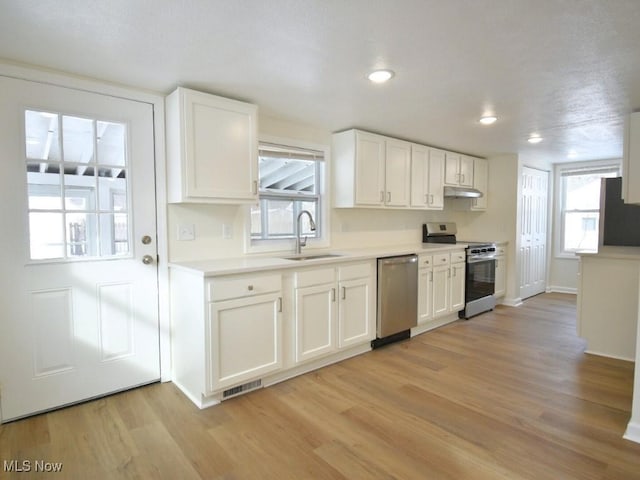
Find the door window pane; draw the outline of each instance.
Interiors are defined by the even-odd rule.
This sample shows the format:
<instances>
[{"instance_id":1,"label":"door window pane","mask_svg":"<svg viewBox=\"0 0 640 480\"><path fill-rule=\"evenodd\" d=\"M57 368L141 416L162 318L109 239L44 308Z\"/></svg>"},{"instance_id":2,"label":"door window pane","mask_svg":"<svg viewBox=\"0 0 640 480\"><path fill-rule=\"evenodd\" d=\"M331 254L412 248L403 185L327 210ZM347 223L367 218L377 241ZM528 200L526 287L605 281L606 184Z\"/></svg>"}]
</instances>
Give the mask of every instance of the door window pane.
<instances>
[{"instance_id":1,"label":"door window pane","mask_svg":"<svg viewBox=\"0 0 640 480\"><path fill-rule=\"evenodd\" d=\"M25 113L25 137L26 155L28 159L59 161L61 158L60 154L59 131L59 118L58 114L47 112L27 111Z\"/></svg>"},{"instance_id":2,"label":"door window pane","mask_svg":"<svg viewBox=\"0 0 640 480\"><path fill-rule=\"evenodd\" d=\"M63 224L63 213L30 212L29 217L30 258L37 260L59 258L64 257L65 242Z\"/></svg>"},{"instance_id":3,"label":"door window pane","mask_svg":"<svg viewBox=\"0 0 640 480\"><path fill-rule=\"evenodd\" d=\"M95 257L97 254L97 232L96 215L84 213L66 213L67 256L72 257Z\"/></svg>"},{"instance_id":4,"label":"door window pane","mask_svg":"<svg viewBox=\"0 0 640 480\"><path fill-rule=\"evenodd\" d=\"M98 162L103 165L122 166L126 165L125 156L126 148L125 129L125 125L118 123L98 121L97 124L98 137L97 135L98 155Z\"/></svg>"},{"instance_id":5,"label":"door window pane","mask_svg":"<svg viewBox=\"0 0 640 480\"><path fill-rule=\"evenodd\" d=\"M95 211L95 205L96 181L94 174L94 169L81 166L72 169L73 173L69 174L65 172L64 178L65 190L65 209L70 210Z\"/></svg>"},{"instance_id":6,"label":"door window pane","mask_svg":"<svg viewBox=\"0 0 640 480\"><path fill-rule=\"evenodd\" d=\"M94 158L94 145L95 137L93 120L69 116L63 116L63 140L64 162L86 163L93 162Z\"/></svg>"},{"instance_id":7,"label":"door window pane","mask_svg":"<svg viewBox=\"0 0 640 480\"><path fill-rule=\"evenodd\" d=\"M126 192L127 186L126 173L125 169L99 168L98 173L99 210L104 211L124 211L128 209Z\"/></svg>"},{"instance_id":8,"label":"door window pane","mask_svg":"<svg viewBox=\"0 0 640 480\"><path fill-rule=\"evenodd\" d=\"M30 210L58 210L62 208L61 182L58 164L27 162L27 176L28 206Z\"/></svg>"},{"instance_id":9,"label":"door window pane","mask_svg":"<svg viewBox=\"0 0 640 480\"><path fill-rule=\"evenodd\" d=\"M102 256L112 256L125 255L129 253L129 232L128 215L125 213L111 213L107 214L100 214L100 248Z\"/></svg>"}]
</instances>

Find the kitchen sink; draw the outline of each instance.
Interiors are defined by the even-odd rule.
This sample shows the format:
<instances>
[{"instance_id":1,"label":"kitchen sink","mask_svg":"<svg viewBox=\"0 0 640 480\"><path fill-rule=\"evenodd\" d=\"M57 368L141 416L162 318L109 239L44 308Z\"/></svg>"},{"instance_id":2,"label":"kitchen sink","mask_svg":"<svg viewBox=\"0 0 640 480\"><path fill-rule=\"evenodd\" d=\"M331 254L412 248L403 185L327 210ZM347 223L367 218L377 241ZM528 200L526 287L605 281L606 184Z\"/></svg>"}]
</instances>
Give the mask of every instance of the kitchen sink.
<instances>
[{"instance_id":1,"label":"kitchen sink","mask_svg":"<svg viewBox=\"0 0 640 480\"><path fill-rule=\"evenodd\" d=\"M289 260L299 261L308 260L321 259L326 258L341 257L341 254L325 253L323 254L307 254L309 255L304 254L291 256L287 257L283 257L284 259Z\"/></svg>"}]
</instances>

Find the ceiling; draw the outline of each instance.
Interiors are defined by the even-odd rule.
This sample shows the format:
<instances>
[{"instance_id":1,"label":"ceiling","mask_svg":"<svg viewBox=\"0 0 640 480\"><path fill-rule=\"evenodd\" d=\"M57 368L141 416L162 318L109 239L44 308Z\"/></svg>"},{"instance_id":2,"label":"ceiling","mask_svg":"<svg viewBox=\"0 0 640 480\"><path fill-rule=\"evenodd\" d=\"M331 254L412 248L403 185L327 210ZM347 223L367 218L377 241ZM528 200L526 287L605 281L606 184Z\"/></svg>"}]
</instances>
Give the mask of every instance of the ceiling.
<instances>
[{"instance_id":1,"label":"ceiling","mask_svg":"<svg viewBox=\"0 0 640 480\"><path fill-rule=\"evenodd\" d=\"M182 85L258 104L262 115L276 117L333 132L356 127L456 151L482 156L517 153L523 158L554 162L622 157L624 116L640 106L640 2L636 0L397 0L181 0L18 0L0 2L0 58L49 68L164 93ZM373 85L365 77L373 68L390 68L397 75L385 85ZM485 113L495 113L500 119L492 126L481 126L477 120ZM532 146L525 139L534 132L545 140Z\"/></svg>"}]
</instances>

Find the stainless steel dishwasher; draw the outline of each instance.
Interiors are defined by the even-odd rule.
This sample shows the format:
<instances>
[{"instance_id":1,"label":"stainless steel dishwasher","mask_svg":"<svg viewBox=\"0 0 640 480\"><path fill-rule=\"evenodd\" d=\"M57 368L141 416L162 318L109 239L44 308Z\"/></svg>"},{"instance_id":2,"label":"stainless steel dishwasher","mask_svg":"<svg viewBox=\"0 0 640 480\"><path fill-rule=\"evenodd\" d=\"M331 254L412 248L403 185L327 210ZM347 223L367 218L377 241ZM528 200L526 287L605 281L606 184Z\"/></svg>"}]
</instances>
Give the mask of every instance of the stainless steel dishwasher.
<instances>
[{"instance_id":1,"label":"stainless steel dishwasher","mask_svg":"<svg viewBox=\"0 0 640 480\"><path fill-rule=\"evenodd\" d=\"M377 338L372 343L372 347L376 348L389 343L410 337L410 328L417 326L417 312L418 292L417 288L418 278L418 258L416 254L391 257L379 258L377 265Z\"/></svg>"}]
</instances>

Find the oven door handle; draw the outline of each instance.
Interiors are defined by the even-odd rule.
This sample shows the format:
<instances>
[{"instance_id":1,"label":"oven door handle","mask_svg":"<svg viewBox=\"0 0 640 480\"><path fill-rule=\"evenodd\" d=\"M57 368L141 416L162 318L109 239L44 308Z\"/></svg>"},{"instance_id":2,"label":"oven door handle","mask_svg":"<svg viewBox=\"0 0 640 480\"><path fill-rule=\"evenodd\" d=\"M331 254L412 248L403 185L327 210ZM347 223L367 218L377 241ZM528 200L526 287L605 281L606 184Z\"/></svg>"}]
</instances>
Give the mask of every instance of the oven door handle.
<instances>
[{"instance_id":1,"label":"oven door handle","mask_svg":"<svg viewBox=\"0 0 640 480\"><path fill-rule=\"evenodd\" d=\"M479 255L475 256L468 256L467 259L467 263L471 264L472 263L479 263L485 261L491 261L495 260L495 256L493 255L490 256L486 255Z\"/></svg>"}]
</instances>

